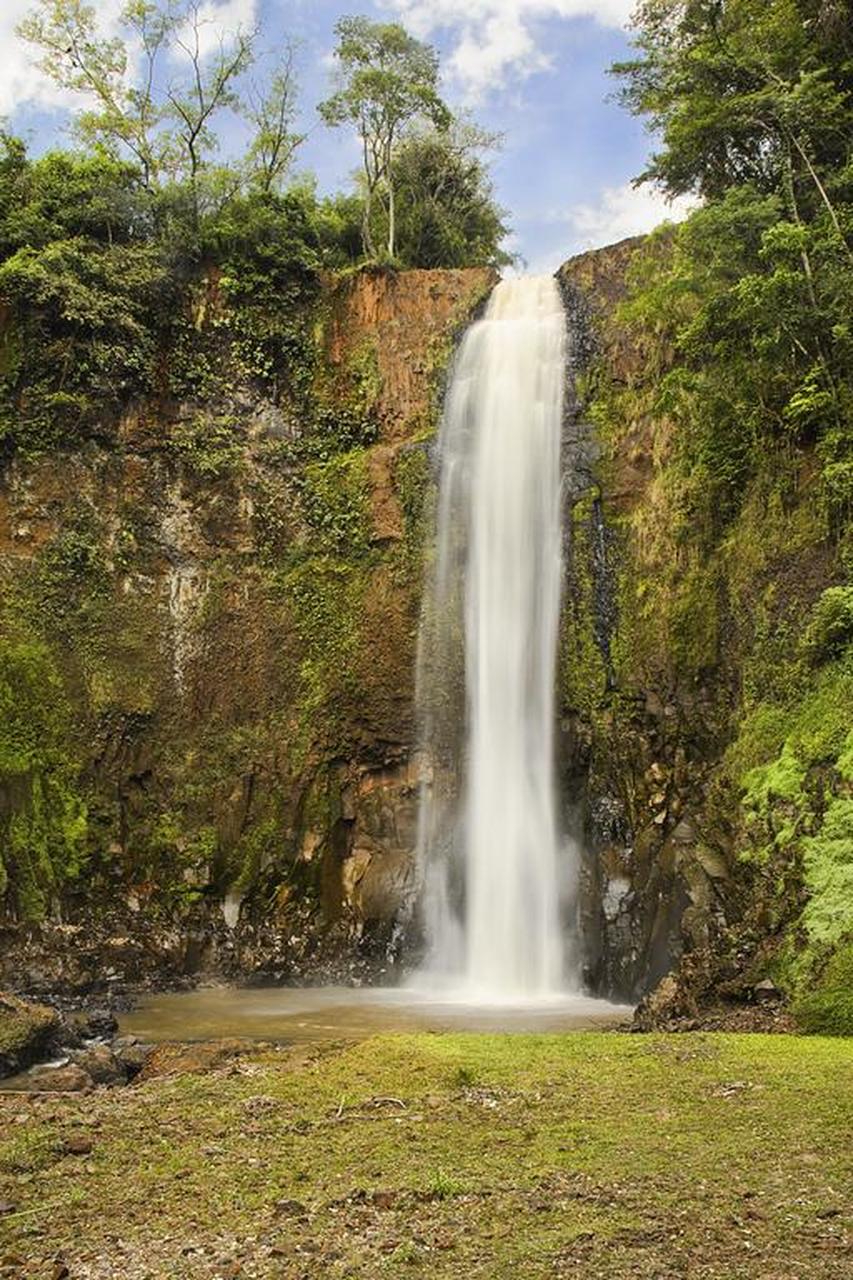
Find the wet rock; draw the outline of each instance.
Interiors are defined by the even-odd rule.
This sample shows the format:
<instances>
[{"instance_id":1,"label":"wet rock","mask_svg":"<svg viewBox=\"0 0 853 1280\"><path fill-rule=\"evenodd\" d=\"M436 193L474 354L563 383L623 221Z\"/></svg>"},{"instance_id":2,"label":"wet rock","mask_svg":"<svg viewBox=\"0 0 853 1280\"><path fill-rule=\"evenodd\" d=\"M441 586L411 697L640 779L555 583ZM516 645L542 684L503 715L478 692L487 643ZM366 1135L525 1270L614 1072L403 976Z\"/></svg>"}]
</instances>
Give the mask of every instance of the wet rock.
<instances>
[{"instance_id":1,"label":"wet rock","mask_svg":"<svg viewBox=\"0 0 853 1280\"><path fill-rule=\"evenodd\" d=\"M55 1041L62 1021L56 1011L45 1006L24 1001L10 994L0 993L0 1078L19 1072L46 1055Z\"/></svg>"},{"instance_id":2,"label":"wet rock","mask_svg":"<svg viewBox=\"0 0 853 1280\"><path fill-rule=\"evenodd\" d=\"M117 1040L113 1042L111 1047L118 1062L123 1069L128 1080L135 1079L142 1070L153 1049L153 1045L139 1043L135 1037L127 1037L133 1043L121 1043Z\"/></svg>"},{"instance_id":3,"label":"wet rock","mask_svg":"<svg viewBox=\"0 0 853 1280\"><path fill-rule=\"evenodd\" d=\"M124 1083L127 1078L127 1071L120 1060L107 1044L94 1044L72 1053L73 1063L83 1069L97 1085L114 1085Z\"/></svg>"},{"instance_id":4,"label":"wet rock","mask_svg":"<svg viewBox=\"0 0 853 1280\"><path fill-rule=\"evenodd\" d=\"M637 1030L648 1031L661 1028L669 1023L674 1018L684 1013L681 988L674 974L668 974L658 984L640 1003L635 1013L634 1026Z\"/></svg>"},{"instance_id":5,"label":"wet rock","mask_svg":"<svg viewBox=\"0 0 853 1280\"><path fill-rule=\"evenodd\" d=\"M83 1092L93 1087L92 1077L81 1067L73 1062L59 1067L42 1066L34 1069L30 1074L30 1090L36 1092Z\"/></svg>"}]
</instances>

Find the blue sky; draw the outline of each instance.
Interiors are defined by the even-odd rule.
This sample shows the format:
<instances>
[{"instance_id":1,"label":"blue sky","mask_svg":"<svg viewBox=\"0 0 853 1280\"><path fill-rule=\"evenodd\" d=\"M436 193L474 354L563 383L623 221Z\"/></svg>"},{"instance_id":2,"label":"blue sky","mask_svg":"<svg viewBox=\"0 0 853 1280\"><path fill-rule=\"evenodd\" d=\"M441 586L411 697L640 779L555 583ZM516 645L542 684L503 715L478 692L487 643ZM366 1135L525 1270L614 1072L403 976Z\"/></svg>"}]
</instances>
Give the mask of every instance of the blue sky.
<instances>
[{"instance_id":1,"label":"blue sky","mask_svg":"<svg viewBox=\"0 0 853 1280\"><path fill-rule=\"evenodd\" d=\"M355 140L320 126L314 106L329 92L333 28L338 16L351 13L403 21L413 33L434 43L442 57L444 94L452 106L469 110L482 125L505 135L504 148L494 161L495 188L515 233L511 247L520 251L531 270L551 270L572 253L648 229L666 217L678 217L683 208L670 209L656 192L632 189L629 182L643 167L650 143L641 124L608 99L615 88L605 69L630 50L625 26L634 0L357 0L353 5L331 0L205 0L210 18L230 27L261 21L263 45L274 48L286 35L297 40L304 131L309 135L299 155L298 167L315 170L322 191L346 187L359 160ZM67 100L35 69L32 52L15 37L14 27L31 6L31 0L6 0L0 20L0 36L5 74L0 89L0 110L11 127L31 138L35 151L62 137L68 118ZM97 8L107 28L120 7L121 0L100 0Z\"/></svg>"}]
</instances>

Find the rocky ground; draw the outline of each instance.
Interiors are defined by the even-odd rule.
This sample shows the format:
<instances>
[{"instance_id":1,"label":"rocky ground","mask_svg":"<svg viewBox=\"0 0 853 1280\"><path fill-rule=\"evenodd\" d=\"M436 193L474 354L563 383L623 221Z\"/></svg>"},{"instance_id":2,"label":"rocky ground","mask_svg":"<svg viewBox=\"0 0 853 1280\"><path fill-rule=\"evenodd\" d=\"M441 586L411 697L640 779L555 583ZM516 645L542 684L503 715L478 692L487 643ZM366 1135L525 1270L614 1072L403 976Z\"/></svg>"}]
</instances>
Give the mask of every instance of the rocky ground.
<instances>
[{"instance_id":1,"label":"rocky ground","mask_svg":"<svg viewBox=\"0 0 853 1280\"><path fill-rule=\"evenodd\" d=\"M93 1087L77 1094L0 1094L0 1276L78 1280L238 1280L403 1276L456 1277L630 1277L789 1280L853 1276L853 1046L850 1041L800 1037L691 1033L675 1036L577 1033L563 1036L407 1035L305 1048L232 1043L157 1047L129 1088Z\"/></svg>"}]
</instances>

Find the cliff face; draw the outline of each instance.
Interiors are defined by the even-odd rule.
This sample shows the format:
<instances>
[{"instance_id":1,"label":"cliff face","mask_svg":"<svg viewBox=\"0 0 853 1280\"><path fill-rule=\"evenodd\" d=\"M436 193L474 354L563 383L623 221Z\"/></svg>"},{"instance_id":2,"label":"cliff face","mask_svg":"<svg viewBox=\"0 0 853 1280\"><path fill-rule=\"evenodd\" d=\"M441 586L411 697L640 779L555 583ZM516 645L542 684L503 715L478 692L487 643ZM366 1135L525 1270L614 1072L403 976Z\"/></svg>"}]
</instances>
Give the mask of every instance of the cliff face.
<instances>
[{"instance_id":1,"label":"cliff face","mask_svg":"<svg viewBox=\"0 0 853 1280\"><path fill-rule=\"evenodd\" d=\"M0 979L32 987L177 975L206 967L293 977L353 971L386 948L388 924L408 882L413 841L412 690L429 439L435 425L443 371L457 335L494 283L488 270L368 274L324 283L299 321L305 341L292 355L282 340L274 351L276 379L256 377L216 278L208 278L188 301L181 342L165 355L174 367L193 366L188 393L138 405L72 447L15 455L0 477L0 565L4 586L0 641L0 692L7 726L0 752L1 902Z\"/></svg>"},{"instance_id":2,"label":"cliff face","mask_svg":"<svg viewBox=\"0 0 853 1280\"><path fill-rule=\"evenodd\" d=\"M814 450L782 445L746 477L730 511L684 521L692 483L682 461L691 418L664 411L656 390L675 360L646 321L628 326L618 309L640 241L630 241L569 261L560 273L570 305L589 336L572 428L586 471L572 493L568 520L570 569L565 612L562 677L565 792L571 798L586 850L582 908L590 980L598 989L640 996L676 966L646 1016L692 1018L710 1004L762 1002L776 985L790 995L806 1026L853 1026L842 991L850 963L853 911L849 880L851 762L848 599L849 525L821 499Z\"/></svg>"},{"instance_id":3,"label":"cliff face","mask_svg":"<svg viewBox=\"0 0 853 1280\"><path fill-rule=\"evenodd\" d=\"M241 313L215 273L191 288L163 355L163 393L61 446L18 449L0 477L0 707L0 980L33 989L178 978L203 971L309 981L374 975L395 955L395 921L412 885L415 824L413 673L434 434L449 354L495 282L489 271L374 273L317 282L274 315ZM647 325L627 325L620 309L638 240L570 260L560 272L572 337L565 439L567 567L559 685L561 800L584 855L580 910L589 984L600 992L640 997L678 965L662 1009L682 1016L719 997L755 999L769 980L796 994L810 975L846 991L844 938L853 936L849 886L852 674L845 663L844 537L814 498L815 458L803 447L749 478L722 530L684 526L679 451L690 422L662 412L655 389L674 359ZM5 315L0 355L14 346L14 320Z\"/></svg>"}]
</instances>

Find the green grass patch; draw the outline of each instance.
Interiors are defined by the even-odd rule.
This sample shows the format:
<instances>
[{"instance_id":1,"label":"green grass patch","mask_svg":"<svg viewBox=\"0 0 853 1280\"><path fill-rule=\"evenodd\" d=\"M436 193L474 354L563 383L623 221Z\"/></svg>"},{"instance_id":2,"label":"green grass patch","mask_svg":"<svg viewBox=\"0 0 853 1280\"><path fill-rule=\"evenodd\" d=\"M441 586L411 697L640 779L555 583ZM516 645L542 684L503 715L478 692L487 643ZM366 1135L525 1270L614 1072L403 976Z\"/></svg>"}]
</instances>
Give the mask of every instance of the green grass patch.
<instances>
[{"instance_id":1,"label":"green grass patch","mask_svg":"<svg viewBox=\"0 0 853 1280\"><path fill-rule=\"evenodd\" d=\"M33 1257L55 1257L108 1256L116 1235L115 1206L121 1204L122 1264L128 1272L142 1258L149 1277L189 1277L234 1259L252 1276L364 1277L407 1275L541 1278L571 1273L613 1277L662 1274L814 1276L851 1274L841 1243L853 1223L846 1187L853 1172L853 1157L843 1119L853 1108L853 1044L843 1039L717 1035L631 1037L614 1034L476 1035L395 1035L307 1050L255 1050L206 1073L155 1079L129 1089L41 1104L6 1098L4 1121L25 1113L26 1124L0 1124L0 1196L26 1215L7 1222L15 1246ZM94 1147L83 1163L70 1157L43 1164L41 1155L86 1122ZM21 1166L40 1162L37 1180Z\"/></svg>"}]
</instances>

